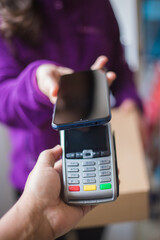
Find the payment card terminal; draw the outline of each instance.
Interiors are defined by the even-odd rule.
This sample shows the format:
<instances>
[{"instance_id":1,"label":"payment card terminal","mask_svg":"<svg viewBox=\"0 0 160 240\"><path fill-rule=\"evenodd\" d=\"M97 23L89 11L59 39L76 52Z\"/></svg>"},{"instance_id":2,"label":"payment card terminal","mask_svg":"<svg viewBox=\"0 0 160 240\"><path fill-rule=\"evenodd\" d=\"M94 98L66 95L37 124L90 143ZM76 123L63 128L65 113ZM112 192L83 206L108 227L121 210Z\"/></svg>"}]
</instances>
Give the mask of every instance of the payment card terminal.
<instances>
[{"instance_id":1,"label":"payment card terminal","mask_svg":"<svg viewBox=\"0 0 160 240\"><path fill-rule=\"evenodd\" d=\"M113 201L118 198L119 192L119 185L116 154L114 135L112 133L110 123L106 123L108 124L89 127L71 129L67 130L61 130L60 133L61 144L63 151L62 159L63 163L63 182L64 190L63 188L64 200L69 204L85 205L89 204L91 205Z\"/></svg>"}]
</instances>

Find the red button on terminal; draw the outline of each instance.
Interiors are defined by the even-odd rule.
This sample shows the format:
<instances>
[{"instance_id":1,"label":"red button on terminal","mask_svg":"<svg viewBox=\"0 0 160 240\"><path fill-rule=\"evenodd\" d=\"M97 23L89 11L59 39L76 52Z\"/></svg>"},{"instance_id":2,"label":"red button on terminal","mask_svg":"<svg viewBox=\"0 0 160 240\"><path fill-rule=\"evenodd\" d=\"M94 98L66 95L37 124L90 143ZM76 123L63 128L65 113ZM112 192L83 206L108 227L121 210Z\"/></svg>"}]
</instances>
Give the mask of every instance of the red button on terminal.
<instances>
[{"instance_id":1,"label":"red button on terminal","mask_svg":"<svg viewBox=\"0 0 160 240\"><path fill-rule=\"evenodd\" d=\"M69 186L69 191L80 191L80 186Z\"/></svg>"}]
</instances>

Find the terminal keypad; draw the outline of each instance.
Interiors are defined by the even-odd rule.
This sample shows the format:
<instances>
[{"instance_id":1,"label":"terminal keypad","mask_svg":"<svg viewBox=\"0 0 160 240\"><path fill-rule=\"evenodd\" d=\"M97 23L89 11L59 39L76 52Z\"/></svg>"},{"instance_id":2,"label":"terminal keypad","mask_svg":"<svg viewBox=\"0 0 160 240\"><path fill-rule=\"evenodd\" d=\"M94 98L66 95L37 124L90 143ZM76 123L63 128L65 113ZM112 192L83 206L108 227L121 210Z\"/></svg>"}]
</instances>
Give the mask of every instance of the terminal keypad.
<instances>
[{"instance_id":1,"label":"terminal keypad","mask_svg":"<svg viewBox=\"0 0 160 240\"><path fill-rule=\"evenodd\" d=\"M66 160L67 176L68 190L71 191L78 192L82 190L83 191L91 191L102 190L111 189L112 187L111 180L111 164L107 151L104 151L94 152L91 150L84 150L83 152L69 153L66 154Z\"/></svg>"}]
</instances>

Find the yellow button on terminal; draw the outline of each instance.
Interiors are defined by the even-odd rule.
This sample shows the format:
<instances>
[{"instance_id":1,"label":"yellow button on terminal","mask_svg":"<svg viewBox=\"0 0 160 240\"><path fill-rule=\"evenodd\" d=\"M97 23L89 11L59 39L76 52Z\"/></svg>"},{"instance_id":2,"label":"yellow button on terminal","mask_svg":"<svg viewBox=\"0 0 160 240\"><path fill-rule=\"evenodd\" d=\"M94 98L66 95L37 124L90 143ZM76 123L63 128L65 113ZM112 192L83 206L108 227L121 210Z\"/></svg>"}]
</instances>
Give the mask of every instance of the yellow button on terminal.
<instances>
[{"instance_id":1,"label":"yellow button on terminal","mask_svg":"<svg viewBox=\"0 0 160 240\"><path fill-rule=\"evenodd\" d=\"M83 187L84 191L95 191L96 189L96 185L86 185Z\"/></svg>"}]
</instances>

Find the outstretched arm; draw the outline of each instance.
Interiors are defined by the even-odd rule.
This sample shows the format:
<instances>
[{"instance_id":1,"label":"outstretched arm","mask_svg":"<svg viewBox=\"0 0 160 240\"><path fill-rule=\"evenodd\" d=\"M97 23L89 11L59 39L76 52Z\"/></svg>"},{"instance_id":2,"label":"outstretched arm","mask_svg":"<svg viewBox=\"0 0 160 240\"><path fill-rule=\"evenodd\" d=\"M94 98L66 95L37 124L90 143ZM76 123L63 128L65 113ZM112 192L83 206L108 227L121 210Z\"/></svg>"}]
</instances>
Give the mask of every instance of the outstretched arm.
<instances>
[{"instance_id":1,"label":"outstretched arm","mask_svg":"<svg viewBox=\"0 0 160 240\"><path fill-rule=\"evenodd\" d=\"M27 181L24 192L19 200L12 208L0 221L0 239L7 240L11 239L14 240L22 239L27 240L33 239L44 240L56 238L64 234L73 228L78 222L92 207L90 206L80 207L82 206L70 206L64 203L60 196L61 188L61 161L57 161L60 156L62 151L60 146L56 146L55 148L42 152L40 155L36 165L30 174Z\"/></svg>"}]
</instances>

